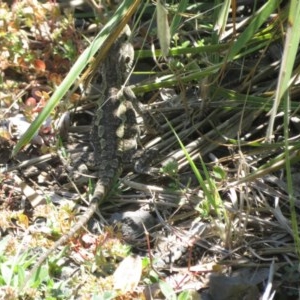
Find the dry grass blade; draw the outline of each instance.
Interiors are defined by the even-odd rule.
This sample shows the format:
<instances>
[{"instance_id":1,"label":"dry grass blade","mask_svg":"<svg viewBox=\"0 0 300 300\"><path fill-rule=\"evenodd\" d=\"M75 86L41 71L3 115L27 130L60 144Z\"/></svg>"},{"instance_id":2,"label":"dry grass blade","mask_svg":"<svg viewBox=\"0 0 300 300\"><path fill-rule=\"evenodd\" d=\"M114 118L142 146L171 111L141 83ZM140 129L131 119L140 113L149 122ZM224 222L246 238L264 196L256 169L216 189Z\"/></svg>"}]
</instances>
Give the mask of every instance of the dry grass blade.
<instances>
[{"instance_id":1,"label":"dry grass blade","mask_svg":"<svg viewBox=\"0 0 300 300\"><path fill-rule=\"evenodd\" d=\"M162 53L162 55L165 59L168 56L171 38L170 33L170 28L168 22L168 17L167 10L161 2L161 0L158 0L157 3L156 7L157 11L157 24L158 36Z\"/></svg>"},{"instance_id":2,"label":"dry grass blade","mask_svg":"<svg viewBox=\"0 0 300 300\"><path fill-rule=\"evenodd\" d=\"M141 6L132 19L131 27L136 60L135 69L128 80L141 104L136 112L140 136L136 152L124 160L124 169L108 200L90 220L83 232L72 238L61 254L49 257L49 263L42 266L40 275L33 279L32 288L19 297L25 298L31 291L51 299L63 294L62 299L92 297L125 299L144 298L146 287L150 298L186 299L188 295L182 289L202 290L192 295L226 300L230 298L269 299L276 293L278 298L299 298L299 244L297 214L300 207L299 168L300 153L299 132L300 128L299 107L300 85L299 74L299 1L179 1L167 2L168 15L158 16L166 27L170 24L171 43L166 38L162 47L157 39L157 28L152 23L156 7L151 1L126 1L120 5L124 8L120 19L113 14L113 1L103 1L96 9L105 17L99 21L94 15L83 19L94 24L109 20L102 37L88 51L97 52L102 40L104 52L108 50L116 30L121 28L140 2ZM43 145L31 145L21 151L14 161L9 160L9 152L18 136L6 127L6 120L1 120L0 152L6 157L7 171L0 174L1 235L8 235L10 244L0 243L0 253L4 270L9 269L9 279L0 273L0 282L8 282L17 292L40 247L47 248L63 233L86 208L98 172L87 164L93 158L89 135L99 96L81 98L78 90L78 99L57 107L57 114L69 110L71 125L63 140L58 139L56 129L50 131ZM5 107L3 117L17 112L30 115L27 101L32 91L31 86L40 87L54 74L48 65L54 64L52 52L44 68L41 57L31 63L36 69L28 69L25 77L20 79L25 63L31 57L22 54L26 49L47 56L54 40L39 40L43 30L29 29L28 24L36 24L36 20L18 10L20 17L15 23L12 19L11 11L7 10L6 35L1 36L1 78L6 85L1 91L1 105ZM27 191L20 195L23 185L31 191L40 190L54 203L44 207L35 205ZM16 33L26 33L27 48L8 50ZM47 108L54 107L73 81L67 73L70 69L71 62L69 68L59 75L68 79L68 85L55 91L55 100ZM51 14L51 20L43 21L41 29L48 23L64 30L64 23ZM61 39L67 42L81 30L74 26L65 28L68 35ZM145 173L139 174L136 166L149 154L150 158ZM29 234L28 253L17 241L24 239L24 227ZM86 73L96 69L104 56L101 52ZM78 75L91 56L84 52L82 63L75 71ZM55 52L63 58L61 40ZM272 143L266 143L266 131L275 139ZM39 90L40 95L49 100L47 92ZM168 60L158 59L168 51ZM83 20L75 16L71 25ZM52 159L58 155L53 153L64 153L60 159ZM16 260L15 252L25 255ZM21 0L12 5L18 5L29 1ZM90 27L83 34L90 37ZM164 48L152 52L153 46ZM151 221L148 227L145 221L148 217ZM270 122L269 110L274 113ZM2 2L0 14L5 10ZM9 85L13 78L17 84ZM141 257L132 256L131 251ZM42 111L40 119L46 116ZM97 82L103 80L99 75Z\"/></svg>"}]
</instances>

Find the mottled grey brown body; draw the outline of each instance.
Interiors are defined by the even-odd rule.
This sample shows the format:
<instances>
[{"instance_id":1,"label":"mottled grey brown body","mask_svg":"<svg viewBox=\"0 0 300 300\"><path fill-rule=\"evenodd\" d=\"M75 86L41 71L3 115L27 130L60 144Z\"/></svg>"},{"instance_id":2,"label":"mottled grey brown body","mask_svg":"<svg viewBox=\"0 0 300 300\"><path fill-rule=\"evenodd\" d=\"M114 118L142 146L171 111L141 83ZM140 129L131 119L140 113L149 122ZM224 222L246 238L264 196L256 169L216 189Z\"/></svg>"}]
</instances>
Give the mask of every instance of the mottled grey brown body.
<instances>
[{"instance_id":1,"label":"mottled grey brown body","mask_svg":"<svg viewBox=\"0 0 300 300\"><path fill-rule=\"evenodd\" d=\"M128 40L130 31L127 25L113 45L101 67L101 94L98 101L98 106L93 123L90 137L90 141L93 147L93 161L89 161L89 167L96 170L97 176L97 181L89 208L85 211L76 224L71 228L70 232L63 236L45 253L41 257L35 265L27 278L26 283L34 273L55 249L64 244L80 230L88 221L96 211L99 205L104 201L114 182L120 175L122 171L124 156L128 157L128 152L134 152L136 148L137 132L136 118L130 99L124 96L123 89L129 89L123 87L127 78L133 62L134 51L132 46ZM126 91L126 95L131 94Z\"/></svg>"},{"instance_id":2,"label":"mottled grey brown body","mask_svg":"<svg viewBox=\"0 0 300 300\"><path fill-rule=\"evenodd\" d=\"M128 156L128 152L132 152L136 149L137 131L136 118L130 99L124 96L123 89L128 89L123 86L130 71L133 62L134 54L133 47L128 41L130 33L129 27L126 26L119 38L113 45L109 54L105 60L101 68L101 95L92 130L90 139L94 149L94 161L90 163L93 169L97 169L97 177L98 179L93 197L99 205L110 188L114 180L118 178L122 170L124 156Z\"/></svg>"}]
</instances>

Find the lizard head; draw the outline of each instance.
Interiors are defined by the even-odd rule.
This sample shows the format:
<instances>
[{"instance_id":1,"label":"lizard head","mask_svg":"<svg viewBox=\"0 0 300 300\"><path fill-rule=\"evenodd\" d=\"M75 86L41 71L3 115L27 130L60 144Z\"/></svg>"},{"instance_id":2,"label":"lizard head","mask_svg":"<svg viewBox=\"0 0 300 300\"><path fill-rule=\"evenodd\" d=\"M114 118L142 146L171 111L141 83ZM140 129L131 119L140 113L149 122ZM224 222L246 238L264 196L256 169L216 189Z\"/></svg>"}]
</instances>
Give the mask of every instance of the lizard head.
<instances>
[{"instance_id":1,"label":"lizard head","mask_svg":"<svg viewBox=\"0 0 300 300\"><path fill-rule=\"evenodd\" d=\"M117 39L116 39L108 52L106 57L102 63L99 71L93 82L94 89L104 95L106 90L109 87L114 87L119 89L125 84L132 67L134 59L134 50L132 45L129 40L131 32L128 25L126 25L119 35Z\"/></svg>"},{"instance_id":2,"label":"lizard head","mask_svg":"<svg viewBox=\"0 0 300 300\"><path fill-rule=\"evenodd\" d=\"M118 60L119 66L123 68L123 70L122 70L126 76L128 75L132 68L134 57L134 49L132 45L129 40L131 33L131 31L128 25L126 25L120 34L114 46L117 48L118 54Z\"/></svg>"}]
</instances>

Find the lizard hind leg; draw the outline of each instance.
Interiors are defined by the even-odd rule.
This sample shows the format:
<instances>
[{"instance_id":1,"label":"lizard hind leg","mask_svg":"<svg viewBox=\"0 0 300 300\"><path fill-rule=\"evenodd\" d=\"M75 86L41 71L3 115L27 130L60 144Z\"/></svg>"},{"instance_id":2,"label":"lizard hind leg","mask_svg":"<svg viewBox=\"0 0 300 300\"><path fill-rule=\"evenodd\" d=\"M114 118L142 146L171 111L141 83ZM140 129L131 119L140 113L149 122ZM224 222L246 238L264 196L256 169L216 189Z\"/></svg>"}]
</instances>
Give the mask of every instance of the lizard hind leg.
<instances>
[{"instance_id":1,"label":"lizard hind leg","mask_svg":"<svg viewBox=\"0 0 300 300\"><path fill-rule=\"evenodd\" d=\"M152 167L151 164L153 164L158 158L159 157L157 149L150 148L150 149L145 150L137 152L135 156L134 157L134 170L139 174L144 174L153 175L151 176L158 174L160 170L156 167Z\"/></svg>"}]
</instances>

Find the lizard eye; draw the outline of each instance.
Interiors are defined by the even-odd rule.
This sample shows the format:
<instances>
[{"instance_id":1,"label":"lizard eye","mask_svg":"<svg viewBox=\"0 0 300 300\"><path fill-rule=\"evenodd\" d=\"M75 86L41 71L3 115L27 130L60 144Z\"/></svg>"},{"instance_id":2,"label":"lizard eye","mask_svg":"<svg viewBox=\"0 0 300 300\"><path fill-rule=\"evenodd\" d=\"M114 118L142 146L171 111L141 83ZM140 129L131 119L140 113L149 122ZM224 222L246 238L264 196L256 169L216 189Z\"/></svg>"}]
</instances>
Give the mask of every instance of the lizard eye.
<instances>
[{"instance_id":1,"label":"lizard eye","mask_svg":"<svg viewBox=\"0 0 300 300\"><path fill-rule=\"evenodd\" d=\"M125 61L126 64L130 64L131 60L131 57L130 56L126 56Z\"/></svg>"}]
</instances>

